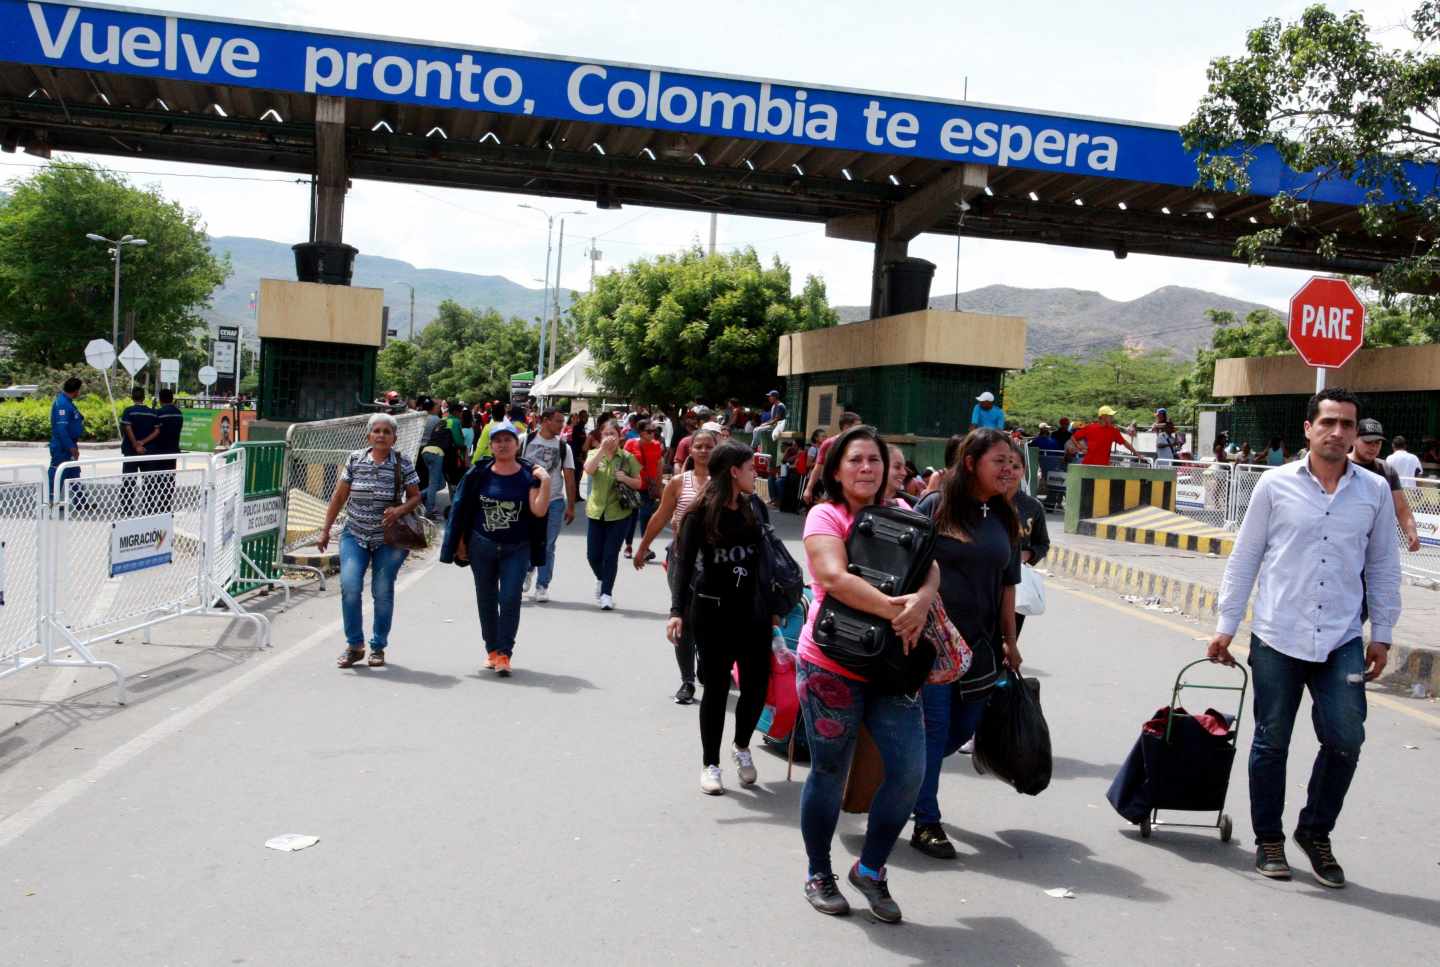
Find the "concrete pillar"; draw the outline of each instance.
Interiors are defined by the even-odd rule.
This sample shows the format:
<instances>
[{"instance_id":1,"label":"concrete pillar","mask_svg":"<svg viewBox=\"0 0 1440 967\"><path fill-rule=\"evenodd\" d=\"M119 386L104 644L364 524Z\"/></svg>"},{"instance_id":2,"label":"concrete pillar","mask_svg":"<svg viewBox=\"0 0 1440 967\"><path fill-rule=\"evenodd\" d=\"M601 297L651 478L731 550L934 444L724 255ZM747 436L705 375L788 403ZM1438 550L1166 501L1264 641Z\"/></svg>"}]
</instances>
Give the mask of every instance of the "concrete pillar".
<instances>
[{"instance_id":1,"label":"concrete pillar","mask_svg":"<svg viewBox=\"0 0 1440 967\"><path fill-rule=\"evenodd\" d=\"M316 98L315 142L316 149L313 241L339 243L343 241L344 204L348 180L345 140L345 98L319 94Z\"/></svg>"}]
</instances>

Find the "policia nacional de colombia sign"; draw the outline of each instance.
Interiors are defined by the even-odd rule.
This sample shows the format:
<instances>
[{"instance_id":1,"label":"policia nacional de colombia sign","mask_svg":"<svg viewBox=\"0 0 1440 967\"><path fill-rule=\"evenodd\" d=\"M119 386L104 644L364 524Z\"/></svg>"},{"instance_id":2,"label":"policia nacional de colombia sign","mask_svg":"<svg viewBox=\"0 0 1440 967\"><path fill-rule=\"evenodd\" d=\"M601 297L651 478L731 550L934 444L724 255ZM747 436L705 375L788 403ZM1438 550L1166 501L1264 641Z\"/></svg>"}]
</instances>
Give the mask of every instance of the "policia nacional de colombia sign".
<instances>
[{"instance_id":1,"label":"policia nacional de colombia sign","mask_svg":"<svg viewBox=\"0 0 1440 967\"><path fill-rule=\"evenodd\" d=\"M173 514L161 514L112 522L109 573L111 577L148 568L171 563L172 559L174 535Z\"/></svg>"},{"instance_id":2,"label":"policia nacional de colombia sign","mask_svg":"<svg viewBox=\"0 0 1440 967\"><path fill-rule=\"evenodd\" d=\"M0 0L0 60L97 72L541 117L925 158L1115 178L1188 187L1196 181L1196 164L1174 128L990 106L612 63L580 61L535 54L328 32L101 6ZM1308 184L1309 179L1289 170L1266 148L1252 167L1253 194L1266 195ZM1312 200L1357 204L1365 199L1356 185L1338 180L1325 182L1309 193Z\"/></svg>"}]
</instances>

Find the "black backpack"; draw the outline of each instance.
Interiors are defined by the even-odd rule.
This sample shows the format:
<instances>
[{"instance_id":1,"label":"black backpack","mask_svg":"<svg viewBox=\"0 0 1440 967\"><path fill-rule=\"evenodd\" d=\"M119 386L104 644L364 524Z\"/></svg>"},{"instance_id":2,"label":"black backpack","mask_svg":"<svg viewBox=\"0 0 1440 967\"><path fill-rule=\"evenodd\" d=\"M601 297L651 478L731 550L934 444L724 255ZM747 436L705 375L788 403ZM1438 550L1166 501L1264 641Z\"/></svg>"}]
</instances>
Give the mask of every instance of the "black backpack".
<instances>
[{"instance_id":1,"label":"black backpack","mask_svg":"<svg viewBox=\"0 0 1440 967\"><path fill-rule=\"evenodd\" d=\"M815 621L812 637L829 659L864 677L882 693L911 695L923 685L935 661L934 647L922 636L907 654L888 620L848 606L827 594ZM849 570L889 596L912 593L922 584L932 562L935 533L934 522L928 517L903 508L866 506L858 513L846 541Z\"/></svg>"},{"instance_id":2,"label":"black backpack","mask_svg":"<svg viewBox=\"0 0 1440 967\"><path fill-rule=\"evenodd\" d=\"M759 498L752 498L761 532L759 560L759 595L767 615L785 617L804 599L805 581L804 573L770 523L767 509Z\"/></svg>"}]
</instances>

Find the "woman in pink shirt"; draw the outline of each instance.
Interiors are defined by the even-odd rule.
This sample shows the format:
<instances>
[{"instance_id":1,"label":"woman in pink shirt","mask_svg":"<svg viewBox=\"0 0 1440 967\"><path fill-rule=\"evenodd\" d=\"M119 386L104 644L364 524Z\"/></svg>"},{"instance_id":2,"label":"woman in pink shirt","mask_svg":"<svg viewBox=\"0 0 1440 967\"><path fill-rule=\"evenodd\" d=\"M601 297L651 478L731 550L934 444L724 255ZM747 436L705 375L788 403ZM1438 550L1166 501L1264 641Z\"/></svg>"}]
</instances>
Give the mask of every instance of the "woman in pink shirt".
<instances>
[{"instance_id":1,"label":"woman in pink shirt","mask_svg":"<svg viewBox=\"0 0 1440 967\"><path fill-rule=\"evenodd\" d=\"M849 871L848 882L864 895L875 917L888 922L901 920L901 911L888 892L884 865L913 808L925 770L925 732L919 695L888 695L828 658L813 639L813 622L829 593L848 606L888 619L907 649L918 639L939 585L939 572L933 565L923 588L914 594L890 597L848 571L846 540L856 513L864 506L879 502L887 487L889 452L873 427L857 426L842 433L826 456L818 486L820 500L806 517L804 540L815 600L800 640L796 684L813 763L801 797L801 827L809 863L805 897L818 912L837 916L850 910L831 868L831 843L840 813L844 784L861 724L867 726L883 758L885 777L871 804L862 855Z\"/></svg>"}]
</instances>

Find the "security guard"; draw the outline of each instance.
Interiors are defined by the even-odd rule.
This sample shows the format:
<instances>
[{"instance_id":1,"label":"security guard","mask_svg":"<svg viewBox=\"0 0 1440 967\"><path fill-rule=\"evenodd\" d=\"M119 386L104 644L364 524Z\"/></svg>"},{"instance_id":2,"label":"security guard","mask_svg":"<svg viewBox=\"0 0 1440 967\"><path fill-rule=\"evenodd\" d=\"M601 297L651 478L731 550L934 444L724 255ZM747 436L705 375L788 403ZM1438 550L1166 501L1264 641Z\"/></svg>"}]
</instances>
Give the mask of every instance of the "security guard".
<instances>
[{"instance_id":1,"label":"security guard","mask_svg":"<svg viewBox=\"0 0 1440 967\"><path fill-rule=\"evenodd\" d=\"M84 431L84 419L75 403L82 386L82 381L77 377L70 377L63 385L61 394L54 400L51 413L51 426L49 480L53 500L60 500L65 480L80 477L79 467L72 467L66 470L57 485L55 477L57 468L62 464L79 458L79 441Z\"/></svg>"}]
</instances>

